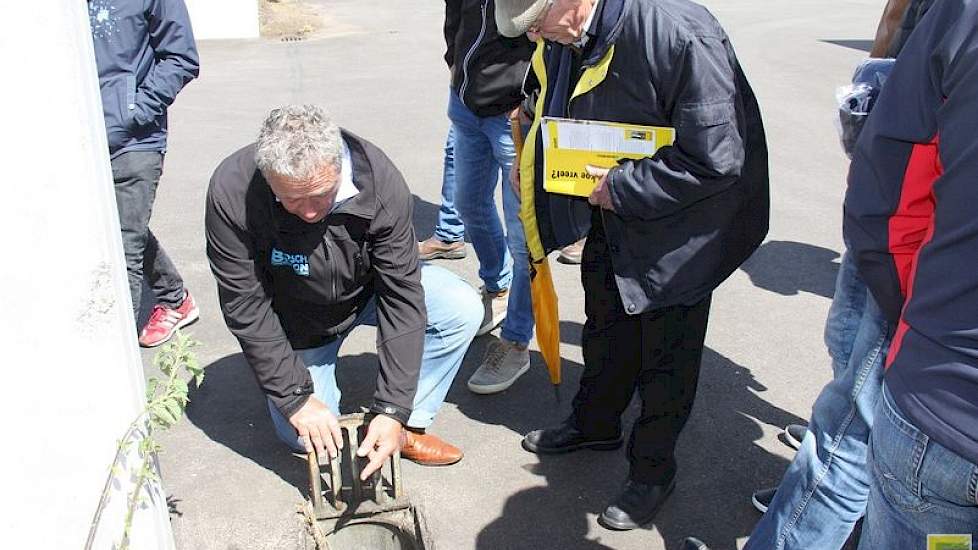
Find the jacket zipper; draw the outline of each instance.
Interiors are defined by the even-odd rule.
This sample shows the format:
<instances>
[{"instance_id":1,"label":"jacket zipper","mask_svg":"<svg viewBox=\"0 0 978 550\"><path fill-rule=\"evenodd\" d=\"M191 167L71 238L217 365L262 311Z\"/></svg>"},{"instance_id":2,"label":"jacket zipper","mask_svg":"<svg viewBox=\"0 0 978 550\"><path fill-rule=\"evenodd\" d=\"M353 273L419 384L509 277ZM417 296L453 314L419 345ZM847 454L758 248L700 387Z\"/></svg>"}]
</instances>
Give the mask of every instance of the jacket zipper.
<instances>
[{"instance_id":1,"label":"jacket zipper","mask_svg":"<svg viewBox=\"0 0 978 550\"><path fill-rule=\"evenodd\" d=\"M527 81L529 77L530 73L532 69L532 62L527 64L527 68L523 77L520 89L524 96L528 96L527 89Z\"/></svg>"},{"instance_id":2,"label":"jacket zipper","mask_svg":"<svg viewBox=\"0 0 978 550\"><path fill-rule=\"evenodd\" d=\"M331 240L327 234L325 241L327 256L327 260L330 264L331 280L331 289L332 293L330 301L334 301L337 299L336 282L337 275L336 262L331 245Z\"/></svg>"},{"instance_id":3,"label":"jacket zipper","mask_svg":"<svg viewBox=\"0 0 978 550\"><path fill-rule=\"evenodd\" d=\"M459 92L459 98L464 103L464 96L468 82L468 65L471 58L477 49L485 35L487 23L486 15L488 2L482 2L482 16L480 33L475 41L464 57L462 69L463 69L463 80Z\"/></svg>"}]
</instances>

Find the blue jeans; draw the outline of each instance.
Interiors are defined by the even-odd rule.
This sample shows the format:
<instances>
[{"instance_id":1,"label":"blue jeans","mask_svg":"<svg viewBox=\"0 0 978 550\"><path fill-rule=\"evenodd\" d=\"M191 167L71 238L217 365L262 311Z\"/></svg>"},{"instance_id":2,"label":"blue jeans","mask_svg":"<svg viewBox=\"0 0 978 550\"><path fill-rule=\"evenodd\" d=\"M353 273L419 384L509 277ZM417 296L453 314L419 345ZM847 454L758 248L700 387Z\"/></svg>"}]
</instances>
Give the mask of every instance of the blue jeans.
<instances>
[{"instance_id":1,"label":"blue jeans","mask_svg":"<svg viewBox=\"0 0 978 550\"><path fill-rule=\"evenodd\" d=\"M456 189L455 162L455 144L454 127L450 126L444 150L443 180L441 190L441 203L438 214L437 224L434 230L434 236L440 241L446 243L454 243L464 240L465 228L460 216L454 205Z\"/></svg>"},{"instance_id":2,"label":"blue jeans","mask_svg":"<svg viewBox=\"0 0 978 550\"><path fill-rule=\"evenodd\" d=\"M837 549L843 546L856 522L864 513L869 492L869 472L867 466L867 449L875 410L881 394L883 365L890 341L890 327L865 284L859 277L851 256L847 252L842 258L834 296L825 327L825 341L832 359L833 379L823 388L814 405L807 434L798 453L789 467L768 510L753 530L745 550Z\"/></svg>"},{"instance_id":3,"label":"blue jeans","mask_svg":"<svg viewBox=\"0 0 978 550\"><path fill-rule=\"evenodd\" d=\"M480 264L479 275L490 293L509 288L507 317L503 324L502 335L504 339L526 345L532 336L534 323L531 304L528 256L522 223L519 217L519 199L508 183L502 185L505 234L496 209L494 195L501 178L506 182L515 156L509 120L505 114L489 117L479 117L469 110L453 92L449 99L448 115L453 124L455 133L455 147L456 203Z\"/></svg>"},{"instance_id":4,"label":"blue jeans","mask_svg":"<svg viewBox=\"0 0 978 550\"><path fill-rule=\"evenodd\" d=\"M886 389L877 409L877 421L872 434L870 446L870 466L872 478L869 502L859 546L860 550L891 549L927 549L927 534L953 534L970 535L971 543L978 542L978 466L929 438L904 417ZM960 547L947 545L948 549Z\"/></svg>"},{"instance_id":5,"label":"blue jeans","mask_svg":"<svg viewBox=\"0 0 978 550\"><path fill-rule=\"evenodd\" d=\"M408 427L425 429L432 423L435 415L440 408L461 364L463 358L482 321L483 309L478 295L470 285L452 273L437 266L423 265L421 275L427 313L427 323L421 369ZM375 299L371 299L349 330L324 346L298 351L312 376L315 397L324 403L334 413L338 411L341 394L336 382L335 371L339 349L349 332L359 325L377 326ZM302 452L304 448L294 428L269 400L268 405L278 437L295 450Z\"/></svg>"}]
</instances>

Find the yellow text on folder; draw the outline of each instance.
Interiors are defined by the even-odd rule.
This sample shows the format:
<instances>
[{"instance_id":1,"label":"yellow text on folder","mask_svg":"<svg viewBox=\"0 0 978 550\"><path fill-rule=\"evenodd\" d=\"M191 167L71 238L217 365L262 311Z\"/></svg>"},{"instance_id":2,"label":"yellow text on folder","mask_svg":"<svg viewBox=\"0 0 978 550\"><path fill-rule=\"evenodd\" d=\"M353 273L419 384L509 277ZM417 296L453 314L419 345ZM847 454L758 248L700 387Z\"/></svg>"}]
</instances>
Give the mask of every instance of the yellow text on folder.
<instances>
[{"instance_id":1,"label":"yellow text on folder","mask_svg":"<svg viewBox=\"0 0 978 550\"><path fill-rule=\"evenodd\" d=\"M613 168L622 159L636 159L653 156L660 147L674 144L675 128L646 126L609 122L543 117L544 157L544 189L548 192L588 197L598 181L587 173L587 165L602 168Z\"/></svg>"}]
</instances>

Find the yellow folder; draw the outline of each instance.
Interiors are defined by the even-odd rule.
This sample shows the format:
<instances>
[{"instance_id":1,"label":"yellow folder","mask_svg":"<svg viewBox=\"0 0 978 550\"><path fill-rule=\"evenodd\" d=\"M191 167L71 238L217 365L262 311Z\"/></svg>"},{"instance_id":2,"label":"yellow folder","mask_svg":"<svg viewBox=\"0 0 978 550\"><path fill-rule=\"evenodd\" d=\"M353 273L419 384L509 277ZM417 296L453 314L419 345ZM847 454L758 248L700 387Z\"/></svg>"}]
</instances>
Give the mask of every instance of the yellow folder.
<instances>
[{"instance_id":1,"label":"yellow folder","mask_svg":"<svg viewBox=\"0 0 978 550\"><path fill-rule=\"evenodd\" d=\"M598 181L587 173L586 166L590 165L601 168L613 168L622 159L636 159L653 156L660 147L674 144L675 128L647 126L610 122L544 117L542 121L544 145L544 189L549 192L585 197L589 196Z\"/></svg>"}]
</instances>

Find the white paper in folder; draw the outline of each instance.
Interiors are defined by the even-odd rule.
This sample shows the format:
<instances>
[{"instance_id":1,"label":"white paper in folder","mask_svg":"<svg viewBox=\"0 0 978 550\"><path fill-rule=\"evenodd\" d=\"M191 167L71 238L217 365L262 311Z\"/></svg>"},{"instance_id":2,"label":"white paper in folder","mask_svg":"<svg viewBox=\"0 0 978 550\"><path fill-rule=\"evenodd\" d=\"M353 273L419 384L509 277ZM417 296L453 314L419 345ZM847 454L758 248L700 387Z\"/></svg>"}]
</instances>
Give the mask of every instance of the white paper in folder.
<instances>
[{"instance_id":1,"label":"white paper in folder","mask_svg":"<svg viewBox=\"0 0 978 550\"><path fill-rule=\"evenodd\" d=\"M557 133L557 147L561 149L569 149L587 151L615 152L632 155L652 156L657 148L654 137L650 139L643 135L643 139L629 139L628 133L623 131L621 126L591 121L569 120L557 120L555 125ZM544 125L545 134L549 134L550 125ZM544 135L546 142L550 143L549 135Z\"/></svg>"}]
</instances>

